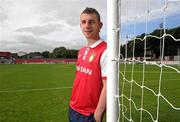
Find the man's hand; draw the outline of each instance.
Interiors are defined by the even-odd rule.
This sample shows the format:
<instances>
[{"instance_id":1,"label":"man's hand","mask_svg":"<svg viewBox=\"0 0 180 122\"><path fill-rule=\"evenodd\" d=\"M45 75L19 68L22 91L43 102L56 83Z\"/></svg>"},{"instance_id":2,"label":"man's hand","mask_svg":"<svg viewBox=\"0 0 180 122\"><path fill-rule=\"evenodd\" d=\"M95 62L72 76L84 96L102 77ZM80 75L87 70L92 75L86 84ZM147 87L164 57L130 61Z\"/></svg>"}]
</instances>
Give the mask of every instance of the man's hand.
<instances>
[{"instance_id":1,"label":"man's hand","mask_svg":"<svg viewBox=\"0 0 180 122\"><path fill-rule=\"evenodd\" d=\"M102 116L102 115L98 113L94 113L94 117L96 121L97 122L101 122Z\"/></svg>"}]
</instances>

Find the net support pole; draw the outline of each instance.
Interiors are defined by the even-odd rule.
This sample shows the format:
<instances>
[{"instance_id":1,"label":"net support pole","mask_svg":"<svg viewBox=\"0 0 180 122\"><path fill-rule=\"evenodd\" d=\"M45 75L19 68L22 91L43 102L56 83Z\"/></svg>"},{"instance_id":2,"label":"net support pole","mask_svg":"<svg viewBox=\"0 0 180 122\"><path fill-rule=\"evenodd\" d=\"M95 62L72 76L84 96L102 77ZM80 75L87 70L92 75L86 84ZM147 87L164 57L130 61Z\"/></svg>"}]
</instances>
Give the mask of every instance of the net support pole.
<instances>
[{"instance_id":1,"label":"net support pole","mask_svg":"<svg viewBox=\"0 0 180 122\"><path fill-rule=\"evenodd\" d=\"M118 93L117 94L117 90L118 86L117 87L118 81L118 63L116 59L118 58L119 45L119 41L118 20L119 11L118 8L118 0L107 0L107 53L107 70L108 68L107 75L107 118L107 122L117 122L118 110L117 97L116 97Z\"/></svg>"}]
</instances>

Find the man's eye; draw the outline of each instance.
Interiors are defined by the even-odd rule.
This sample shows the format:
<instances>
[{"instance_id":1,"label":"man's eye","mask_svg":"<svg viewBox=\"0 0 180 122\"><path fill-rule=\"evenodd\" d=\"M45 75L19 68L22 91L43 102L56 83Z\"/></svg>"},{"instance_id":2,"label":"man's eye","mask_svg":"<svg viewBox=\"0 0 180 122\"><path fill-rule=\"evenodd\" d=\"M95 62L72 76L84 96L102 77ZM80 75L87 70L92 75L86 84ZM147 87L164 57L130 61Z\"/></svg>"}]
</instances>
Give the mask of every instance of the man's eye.
<instances>
[{"instance_id":1,"label":"man's eye","mask_svg":"<svg viewBox=\"0 0 180 122\"><path fill-rule=\"evenodd\" d=\"M81 21L82 24L85 24L87 22L85 21Z\"/></svg>"},{"instance_id":2,"label":"man's eye","mask_svg":"<svg viewBox=\"0 0 180 122\"><path fill-rule=\"evenodd\" d=\"M94 24L96 22L92 20L93 21L88 22L91 24Z\"/></svg>"}]
</instances>

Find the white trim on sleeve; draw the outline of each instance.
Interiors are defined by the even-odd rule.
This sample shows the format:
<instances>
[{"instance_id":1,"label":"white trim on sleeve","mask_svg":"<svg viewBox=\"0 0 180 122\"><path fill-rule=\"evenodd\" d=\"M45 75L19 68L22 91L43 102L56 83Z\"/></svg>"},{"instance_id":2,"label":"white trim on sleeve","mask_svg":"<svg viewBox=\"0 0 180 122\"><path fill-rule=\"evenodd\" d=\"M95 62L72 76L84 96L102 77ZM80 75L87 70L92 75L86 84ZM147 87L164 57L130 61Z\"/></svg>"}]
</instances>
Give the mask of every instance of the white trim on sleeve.
<instances>
[{"instance_id":1,"label":"white trim on sleeve","mask_svg":"<svg viewBox=\"0 0 180 122\"><path fill-rule=\"evenodd\" d=\"M101 76L103 77L107 77L107 70L106 72L107 68L107 48L103 53L100 60L101 72Z\"/></svg>"}]
</instances>

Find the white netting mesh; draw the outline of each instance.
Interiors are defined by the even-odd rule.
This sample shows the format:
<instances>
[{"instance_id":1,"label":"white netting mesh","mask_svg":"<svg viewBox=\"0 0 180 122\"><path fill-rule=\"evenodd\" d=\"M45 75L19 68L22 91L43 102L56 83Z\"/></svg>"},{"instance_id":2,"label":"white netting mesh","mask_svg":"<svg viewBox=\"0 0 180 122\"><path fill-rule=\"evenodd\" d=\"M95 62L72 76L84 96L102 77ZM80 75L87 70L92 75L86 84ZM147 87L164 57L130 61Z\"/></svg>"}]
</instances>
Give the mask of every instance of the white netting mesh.
<instances>
[{"instance_id":1,"label":"white netting mesh","mask_svg":"<svg viewBox=\"0 0 180 122\"><path fill-rule=\"evenodd\" d=\"M157 122L166 122L174 121L179 122L180 120L180 82L180 76L179 61L172 62L177 65L168 65L173 63L165 60L165 53L167 49L165 48L167 43L165 43L169 38L175 41L180 41L180 39L176 39L173 35L166 32L166 24L167 11L170 6L169 4L179 4L180 6L180 1L176 0L162 1L158 1L154 0L152 5L150 0L123 0L123 3L121 0L121 5L120 10L121 14L121 21L124 25L124 33L120 34L121 39L119 40L124 40L124 54L120 53L119 57L120 71L120 85L119 104L119 114L118 121L125 122L123 121L138 122L136 121L145 122L150 122L148 121ZM160 27L161 31L160 35L151 35L148 31L151 21L153 21L152 17L161 16L154 13L158 13L157 11L161 12L162 17ZM148 42L154 39L159 40L159 58L155 60L151 60L152 52L150 52L150 47L146 47ZM137 33L139 19L143 19L143 17L145 18L144 27L144 34L143 38L135 37ZM144 54L140 57L135 56L140 52L136 52L140 42L143 42L142 50ZM134 9L133 12L138 11L139 7L144 7L146 11L142 11L141 14L137 13L139 15L131 14L130 9ZM151 6L159 6L159 8L154 10ZM122 12L126 13L122 15ZM131 43L127 43L130 41L131 39ZM132 49L130 50L129 45ZM133 4L133 6L129 5ZM178 8L174 8L175 10Z\"/></svg>"}]
</instances>

